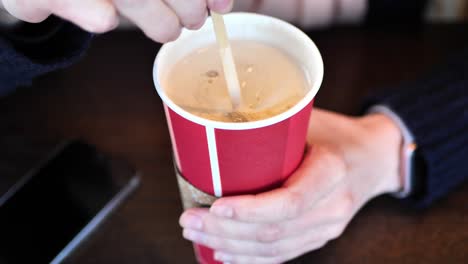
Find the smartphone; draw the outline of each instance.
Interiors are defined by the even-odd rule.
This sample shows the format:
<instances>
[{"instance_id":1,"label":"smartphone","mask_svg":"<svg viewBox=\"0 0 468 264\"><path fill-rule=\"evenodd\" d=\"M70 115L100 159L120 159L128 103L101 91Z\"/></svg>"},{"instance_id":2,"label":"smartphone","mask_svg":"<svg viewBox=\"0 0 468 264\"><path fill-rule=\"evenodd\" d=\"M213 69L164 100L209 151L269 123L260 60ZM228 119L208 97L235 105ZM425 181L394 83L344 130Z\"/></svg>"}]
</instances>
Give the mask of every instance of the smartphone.
<instances>
[{"instance_id":1,"label":"smartphone","mask_svg":"<svg viewBox=\"0 0 468 264\"><path fill-rule=\"evenodd\" d=\"M60 263L70 257L72 253L110 214L120 204L136 189L140 182L138 174L134 169L124 162L109 158L98 152L96 148L81 141L73 141L61 145L57 148L35 168L31 170L18 181L4 194L0 198L0 263L10 264L29 263Z\"/></svg>"}]
</instances>

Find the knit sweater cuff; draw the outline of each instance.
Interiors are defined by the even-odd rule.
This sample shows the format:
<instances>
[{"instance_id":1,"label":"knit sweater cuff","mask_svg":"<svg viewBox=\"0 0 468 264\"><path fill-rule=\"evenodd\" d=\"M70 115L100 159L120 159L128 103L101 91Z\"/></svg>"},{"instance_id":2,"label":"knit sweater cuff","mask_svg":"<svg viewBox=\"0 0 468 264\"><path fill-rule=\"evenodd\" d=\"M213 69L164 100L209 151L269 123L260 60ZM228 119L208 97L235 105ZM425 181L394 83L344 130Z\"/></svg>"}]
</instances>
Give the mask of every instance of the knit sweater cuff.
<instances>
[{"instance_id":1,"label":"knit sweater cuff","mask_svg":"<svg viewBox=\"0 0 468 264\"><path fill-rule=\"evenodd\" d=\"M414 136L418 147L418 151L424 166L424 175L418 175L419 179L412 179L417 186L413 186L417 191L406 200L419 207L425 207L445 195L468 178L468 164L466 159L468 154L468 53L452 61L443 68L435 71L419 81L405 84L396 90L392 89L371 98L366 103L366 108L376 104L382 104L387 106L400 117Z\"/></svg>"},{"instance_id":2,"label":"knit sweater cuff","mask_svg":"<svg viewBox=\"0 0 468 264\"><path fill-rule=\"evenodd\" d=\"M49 19L39 24L22 23L21 25L10 31L2 30L0 40L0 96L4 95L11 91L18 86L30 85L33 78L51 71L68 66L81 57L89 45L92 35L67 22L51 16Z\"/></svg>"}]
</instances>

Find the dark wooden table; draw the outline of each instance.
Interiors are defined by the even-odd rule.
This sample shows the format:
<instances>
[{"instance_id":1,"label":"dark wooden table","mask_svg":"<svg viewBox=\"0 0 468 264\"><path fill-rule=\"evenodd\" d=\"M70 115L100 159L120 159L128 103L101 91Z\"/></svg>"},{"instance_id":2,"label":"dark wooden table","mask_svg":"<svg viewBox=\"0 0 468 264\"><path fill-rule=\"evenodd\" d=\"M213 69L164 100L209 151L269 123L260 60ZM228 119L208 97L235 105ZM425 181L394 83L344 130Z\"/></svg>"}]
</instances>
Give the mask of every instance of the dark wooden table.
<instances>
[{"instance_id":1,"label":"dark wooden table","mask_svg":"<svg viewBox=\"0 0 468 264\"><path fill-rule=\"evenodd\" d=\"M67 69L46 76L36 81L31 88L23 88L6 98L0 99L0 134L19 135L31 141L52 142L68 138L80 137L98 146L101 150L126 159L137 167L143 174L141 187L96 233L80 251L73 263L195 263L191 244L182 239L177 219L182 211L172 165L170 143L161 103L153 87L151 74L153 60L159 47L136 32L117 32L97 37L87 55L81 62ZM348 114L356 113L365 95L383 87L390 89L402 81L414 79L447 56L468 46L468 25L440 25L414 29L402 29L381 31L346 28L310 33L323 54L326 74L317 102L318 106ZM381 197L368 204L354 219L342 237L330 243L322 249L308 254L291 262L296 263L468 263L468 185L465 184L427 210L415 211L388 197Z\"/></svg>"}]
</instances>

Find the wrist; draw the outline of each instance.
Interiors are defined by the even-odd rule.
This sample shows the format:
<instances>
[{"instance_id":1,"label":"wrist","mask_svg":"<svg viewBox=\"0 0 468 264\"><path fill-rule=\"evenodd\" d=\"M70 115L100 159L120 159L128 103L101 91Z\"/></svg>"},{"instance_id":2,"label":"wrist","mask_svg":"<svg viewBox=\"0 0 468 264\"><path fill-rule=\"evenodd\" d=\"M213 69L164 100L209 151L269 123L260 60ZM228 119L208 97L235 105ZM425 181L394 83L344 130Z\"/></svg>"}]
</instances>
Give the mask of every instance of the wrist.
<instances>
[{"instance_id":1,"label":"wrist","mask_svg":"<svg viewBox=\"0 0 468 264\"><path fill-rule=\"evenodd\" d=\"M387 193L395 193L403 189L404 185L404 180L400 172L400 151L403 138L399 127L388 117L382 114L375 113L377 114L370 114L360 119L361 124L365 127L367 133L368 146L372 149L369 153L369 162L378 158L378 162L371 166L380 166L376 169L380 174L380 184L376 188L376 195Z\"/></svg>"}]
</instances>

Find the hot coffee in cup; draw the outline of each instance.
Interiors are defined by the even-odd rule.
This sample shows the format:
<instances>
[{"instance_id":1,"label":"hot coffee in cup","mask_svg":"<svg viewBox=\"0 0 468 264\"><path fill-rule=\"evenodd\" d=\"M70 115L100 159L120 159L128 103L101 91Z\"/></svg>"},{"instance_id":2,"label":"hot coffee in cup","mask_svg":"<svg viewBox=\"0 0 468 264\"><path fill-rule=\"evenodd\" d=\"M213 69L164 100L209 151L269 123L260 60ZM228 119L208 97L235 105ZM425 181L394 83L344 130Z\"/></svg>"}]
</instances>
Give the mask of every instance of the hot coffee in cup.
<instances>
[{"instance_id":1,"label":"hot coffee in cup","mask_svg":"<svg viewBox=\"0 0 468 264\"><path fill-rule=\"evenodd\" d=\"M216 44L212 44L195 50L173 65L163 80L163 85L167 94L178 106L195 115L212 120L226 122L246 122L264 119L277 115L288 110L303 98L307 92L310 84L304 71L288 54L279 49L257 41L238 40L231 43L240 83L242 103L241 107L233 112L221 61Z\"/></svg>"}]
</instances>

